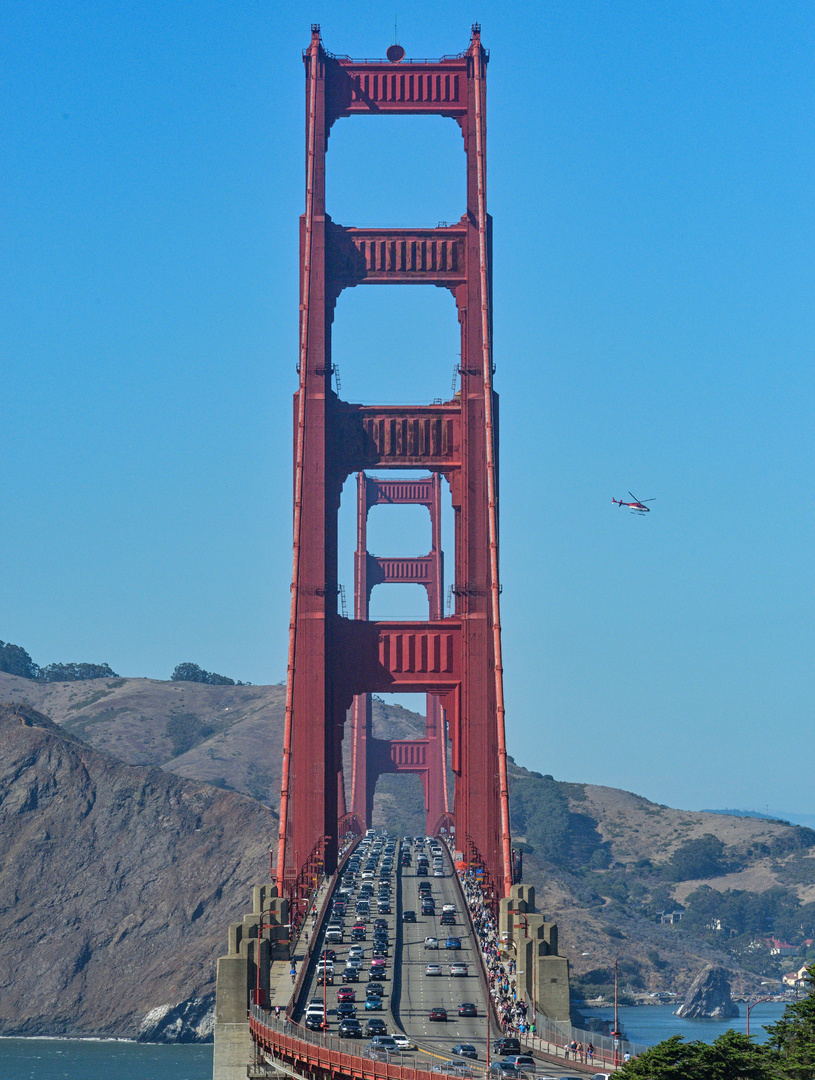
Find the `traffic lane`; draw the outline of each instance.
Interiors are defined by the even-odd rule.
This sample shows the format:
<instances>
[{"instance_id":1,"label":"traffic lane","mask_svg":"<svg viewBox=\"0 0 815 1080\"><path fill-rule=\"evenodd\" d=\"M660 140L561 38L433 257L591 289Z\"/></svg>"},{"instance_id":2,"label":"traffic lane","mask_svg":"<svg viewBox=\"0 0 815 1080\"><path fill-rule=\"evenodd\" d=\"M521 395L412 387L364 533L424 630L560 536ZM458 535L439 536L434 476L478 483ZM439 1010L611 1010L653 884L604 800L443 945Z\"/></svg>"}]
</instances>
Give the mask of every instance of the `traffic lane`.
<instances>
[{"instance_id":1,"label":"traffic lane","mask_svg":"<svg viewBox=\"0 0 815 1080\"><path fill-rule=\"evenodd\" d=\"M349 939L351 927L358 921L355 916L346 917L343 944L325 946L323 930L315 950L307 981L307 992L304 996L303 1015L308 1003L312 998L325 998L329 1030L335 1034L339 1021L336 1011L338 1002L337 990L346 984L355 990L356 1017L364 1024L372 1017L383 1018L389 1030L393 1029L393 1019L390 1008L392 984L392 966L394 961L396 918L393 914L385 916L374 916L366 920L366 937L364 941L354 942ZM372 945L373 923L374 918L385 918L388 924L389 950L383 982L384 987L383 1010L365 1012L366 985L370 978L370 965ZM342 973L347 963L351 948L355 945L361 945L365 952L363 964L359 970L359 981L350 983L342 983ZM317 970L318 959L324 948L334 949L336 956L334 963L334 984L325 986Z\"/></svg>"},{"instance_id":2,"label":"traffic lane","mask_svg":"<svg viewBox=\"0 0 815 1080\"><path fill-rule=\"evenodd\" d=\"M475 1045L482 1061L486 1059L487 1009L477 972L478 957L469 932L469 925L459 908L460 901L451 875L452 870L448 862L445 878L418 877L406 869L402 870L402 909L420 910L418 886L421 881L430 881L436 905L436 915L417 915L415 924L402 922L401 991L398 1009L402 1026L418 1042L446 1056L457 1042L470 1042ZM446 902L457 906L456 924L451 927L440 923L441 909ZM479 1015L474 1018L458 1016L458 1006L465 1001L476 1003ZM466 977L450 977L450 965L456 962L467 962L469 973ZM429 1020L430 1009L444 1007L449 1015L446 1023ZM461 950L444 949L446 939L453 936L461 938ZM442 976L427 976L424 971L429 963L441 964ZM424 949L424 939L429 936L436 937L442 946L438 949Z\"/></svg>"}]
</instances>

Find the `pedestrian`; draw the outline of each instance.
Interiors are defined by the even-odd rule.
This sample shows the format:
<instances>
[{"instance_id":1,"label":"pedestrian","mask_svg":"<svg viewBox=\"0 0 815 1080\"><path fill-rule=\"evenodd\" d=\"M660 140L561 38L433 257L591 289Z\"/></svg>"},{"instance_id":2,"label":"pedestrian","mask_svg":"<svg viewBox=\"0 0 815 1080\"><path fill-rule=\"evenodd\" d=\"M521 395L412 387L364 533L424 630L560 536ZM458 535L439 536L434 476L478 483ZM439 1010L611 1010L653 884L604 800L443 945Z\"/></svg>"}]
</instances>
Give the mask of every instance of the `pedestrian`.
<instances>
[{"instance_id":1,"label":"pedestrian","mask_svg":"<svg viewBox=\"0 0 815 1080\"><path fill-rule=\"evenodd\" d=\"M565 1060L569 1060L570 1049L570 1045L568 1043L563 1046Z\"/></svg>"},{"instance_id":2,"label":"pedestrian","mask_svg":"<svg viewBox=\"0 0 815 1080\"><path fill-rule=\"evenodd\" d=\"M275 1019L279 1019L281 1011L281 1006L276 1004L274 1012L275 1018Z\"/></svg>"},{"instance_id":3,"label":"pedestrian","mask_svg":"<svg viewBox=\"0 0 815 1080\"><path fill-rule=\"evenodd\" d=\"M297 974L296 967L293 963L290 972L292 983L295 983Z\"/></svg>"},{"instance_id":4,"label":"pedestrian","mask_svg":"<svg viewBox=\"0 0 815 1080\"><path fill-rule=\"evenodd\" d=\"M586 1049L587 1063L591 1064L593 1060L594 1050L593 1044L589 1043Z\"/></svg>"},{"instance_id":5,"label":"pedestrian","mask_svg":"<svg viewBox=\"0 0 815 1080\"><path fill-rule=\"evenodd\" d=\"M631 1058L630 1052L626 1051L623 1057L624 1063L630 1062Z\"/></svg>"}]
</instances>

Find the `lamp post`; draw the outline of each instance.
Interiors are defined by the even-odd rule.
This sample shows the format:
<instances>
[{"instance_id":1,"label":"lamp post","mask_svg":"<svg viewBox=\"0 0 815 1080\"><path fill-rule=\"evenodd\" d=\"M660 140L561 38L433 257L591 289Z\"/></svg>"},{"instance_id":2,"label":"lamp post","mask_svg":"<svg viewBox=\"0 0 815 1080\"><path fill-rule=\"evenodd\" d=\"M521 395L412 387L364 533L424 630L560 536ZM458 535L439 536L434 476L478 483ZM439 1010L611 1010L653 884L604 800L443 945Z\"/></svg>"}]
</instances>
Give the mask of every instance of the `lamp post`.
<instances>
[{"instance_id":1,"label":"lamp post","mask_svg":"<svg viewBox=\"0 0 815 1080\"><path fill-rule=\"evenodd\" d=\"M619 1047L620 1033L618 1019L618 958L615 958L614 965L614 1029L611 1033L614 1040L614 1046L613 1063L616 1068L619 1064Z\"/></svg>"},{"instance_id":2,"label":"lamp post","mask_svg":"<svg viewBox=\"0 0 815 1080\"><path fill-rule=\"evenodd\" d=\"M747 1006L747 1018L746 1033L748 1040L750 1037L750 1014L752 1009L758 1004L773 1000L769 997L764 997L758 999Z\"/></svg>"},{"instance_id":3,"label":"lamp post","mask_svg":"<svg viewBox=\"0 0 815 1080\"><path fill-rule=\"evenodd\" d=\"M255 1004L260 1005L259 997L260 991L260 958L262 935L265 930L275 928L278 924L266 923L263 922L264 911L260 911L260 917L257 930L256 965L256 981ZM269 920L272 917L270 904L269 911ZM269 943L271 951L271 940Z\"/></svg>"}]
</instances>

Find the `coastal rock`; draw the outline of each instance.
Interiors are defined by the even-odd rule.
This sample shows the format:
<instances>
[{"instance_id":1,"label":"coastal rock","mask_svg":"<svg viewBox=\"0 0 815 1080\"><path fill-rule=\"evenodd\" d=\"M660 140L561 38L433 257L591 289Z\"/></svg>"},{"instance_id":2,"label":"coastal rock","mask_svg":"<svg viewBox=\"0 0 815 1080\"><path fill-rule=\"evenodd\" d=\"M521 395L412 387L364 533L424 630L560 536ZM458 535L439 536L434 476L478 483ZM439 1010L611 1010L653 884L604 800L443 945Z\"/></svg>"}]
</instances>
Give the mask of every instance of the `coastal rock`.
<instances>
[{"instance_id":1,"label":"coastal rock","mask_svg":"<svg viewBox=\"0 0 815 1080\"><path fill-rule=\"evenodd\" d=\"M201 998L192 998L173 1005L167 1004L153 1008L144 1017L139 1026L137 1037L138 1041L158 1043L184 1043L209 1041L213 1036L215 1016L215 999L213 993Z\"/></svg>"},{"instance_id":2,"label":"coastal rock","mask_svg":"<svg viewBox=\"0 0 815 1080\"><path fill-rule=\"evenodd\" d=\"M732 1002L728 975L724 968L708 965L695 978L688 991L685 1000L676 1012L677 1016L687 1018L703 1018L726 1019L734 1018L740 1016L738 1006Z\"/></svg>"}]
</instances>

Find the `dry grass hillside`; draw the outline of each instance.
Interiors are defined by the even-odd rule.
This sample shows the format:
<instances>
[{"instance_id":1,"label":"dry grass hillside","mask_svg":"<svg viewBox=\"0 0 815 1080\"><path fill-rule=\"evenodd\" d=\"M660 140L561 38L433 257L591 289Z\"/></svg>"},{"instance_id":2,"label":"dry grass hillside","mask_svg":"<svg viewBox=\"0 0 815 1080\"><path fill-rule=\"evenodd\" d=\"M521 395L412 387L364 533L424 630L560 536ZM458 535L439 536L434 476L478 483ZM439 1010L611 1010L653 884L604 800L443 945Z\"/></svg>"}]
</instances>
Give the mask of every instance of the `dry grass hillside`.
<instances>
[{"instance_id":1,"label":"dry grass hillside","mask_svg":"<svg viewBox=\"0 0 815 1080\"><path fill-rule=\"evenodd\" d=\"M627 964L625 979L631 991L670 989L682 992L703 963L715 960L736 973L736 988L758 985L768 975L779 976L783 966L770 958L762 941L772 933L802 937L815 906L815 834L783 823L751 818L675 810L618 789L558 781L511 763L512 838L525 853L525 878L537 885L541 908L559 923L561 950L570 958L575 975L589 984L602 983L615 957ZM166 772L247 794L274 809L278 802L285 687L226 686L111 677L80 682L42 683L0 673L0 700L25 702L92 746L134 766L158 766ZM381 779L375 797L375 821L391 829L413 833L424 830L420 782L416 777L392 776ZM375 698L373 708L373 733L380 738L412 738L423 732L423 717ZM696 875L687 853L712 845L716 856ZM734 898L764 896L766 911L734 911ZM679 925L663 925L658 916L685 906L688 910ZM344 743L346 778L350 777L349 738ZM784 962L783 971L796 965L793 959ZM708 906L697 904L703 892Z\"/></svg>"}]
</instances>

